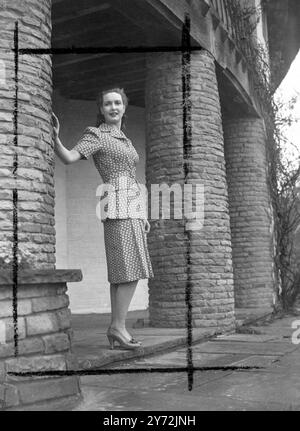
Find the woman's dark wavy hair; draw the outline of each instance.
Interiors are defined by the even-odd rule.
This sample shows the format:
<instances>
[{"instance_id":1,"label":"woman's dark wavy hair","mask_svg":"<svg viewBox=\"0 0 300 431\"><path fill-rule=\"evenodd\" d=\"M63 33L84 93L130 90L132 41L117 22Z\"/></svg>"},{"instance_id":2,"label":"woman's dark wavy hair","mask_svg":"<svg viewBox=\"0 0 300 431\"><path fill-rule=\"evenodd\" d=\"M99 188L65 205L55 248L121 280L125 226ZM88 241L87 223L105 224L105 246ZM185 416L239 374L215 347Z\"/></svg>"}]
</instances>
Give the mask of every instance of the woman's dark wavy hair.
<instances>
[{"instance_id":1,"label":"woman's dark wavy hair","mask_svg":"<svg viewBox=\"0 0 300 431\"><path fill-rule=\"evenodd\" d=\"M114 92L120 94L122 98L123 103L126 109L128 105L129 101L129 100L123 88L115 87L117 88L113 88L109 87L111 88L102 89L98 94L96 102L98 107L98 111L96 123L96 127L97 127L101 126L99 125L105 122L105 121L104 117L101 112L99 108L103 106L104 95L108 93ZM125 112L122 118L121 123L121 129L125 129L126 127L125 123L126 121L126 112Z\"/></svg>"}]
</instances>

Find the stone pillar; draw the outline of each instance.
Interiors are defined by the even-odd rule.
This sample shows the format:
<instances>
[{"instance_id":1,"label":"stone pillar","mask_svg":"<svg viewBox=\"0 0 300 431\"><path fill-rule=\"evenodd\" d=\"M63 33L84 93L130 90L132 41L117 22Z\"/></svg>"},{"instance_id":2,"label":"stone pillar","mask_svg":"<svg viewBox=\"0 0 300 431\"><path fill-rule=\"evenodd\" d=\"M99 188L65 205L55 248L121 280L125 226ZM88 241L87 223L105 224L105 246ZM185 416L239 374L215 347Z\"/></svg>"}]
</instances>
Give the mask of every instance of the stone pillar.
<instances>
[{"instance_id":1,"label":"stone pillar","mask_svg":"<svg viewBox=\"0 0 300 431\"><path fill-rule=\"evenodd\" d=\"M57 402L66 406L76 404L81 398L79 380L77 375L53 376L12 376L10 372L25 373L37 372L76 371L78 367L77 359L72 352L72 343L73 335L66 282L80 281L83 277L80 270L43 270L23 271L19 272L17 332L18 336L18 355L16 356L14 340L14 321L12 315L12 283L10 271L1 271L0 276L0 408L17 410L36 409L32 406L44 405L47 410Z\"/></svg>"},{"instance_id":2,"label":"stone pillar","mask_svg":"<svg viewBox=\"0 0 300 431\"><path fill-rule=\"evenodd\" d=\"M12 377L8 372L27 372L76 370L76 361L72 354L70 311L68 307L67 281L81 281L81 271L55 270L54 185L54 154L52 142L52 127L51 123L52 67L50 55L19 54L17 77L14 48L16 21L18 25L18 38L19 48L51 48L51 0L17 0L1 2L0 33L1 44L0 59L0 222L0 409L27 409L32 404L45 402L49 403L58 399L60 404L66 400L80 395L79 377L75 375L60 377ZM17 274L18 283L12 280L13 247L14 233L18 234L17 240L19 264ZM13 317L13 304L18 315ZM17 105L15 98L16 87L18 91ZM17 112L17 130L14 121ZM14 145L18 136L18 146Z\"/></svg>"},{"instance_id":3,"label":"stone pillar","mask_svg":"<svg viewBox=\"0 0 300 431\"><path fill-rule=\"evenodd\" d=\"M234 119L224 119L224 133L227 175L229 194L233 254L235 289L235 295L236 307L243 308L270 308L273 303L273 289L275 285L273 250L272 210L267 180L267 168L264 124L262 120L257 118L236 118Z\"/></svg>"},{"instance_id":4,"label":"stone pillar","mask_svg":"<svg viewBox=\"0 0 300 431\"><path fill-rule=\"evenodd\" d=\"M192 137L190 157L188 161L188 172L185 180L183 142L182 72L180 53L156 53L147 56L146 108L147 145L146 154L147 162L146 171L147 189L149 193L149 219L152 227L148 236L148 241L155 277L149 281L150 324L154 326L181 327L186 326L186 311L185 294L187 283L191 286L192 296L192 321L194 327L209 327L224 331L234 328L234 300L230 226L221 117L219 96L213 57L207 51L193 52L191 56L191 115ZM172 212L170 219L151 218L151 184L160 184L164 182L171 186L176 183L202 184L204 188L204 227L189 231L187 219L174 219Z\"/></svg>"},{"instance_id":5,"label":"stone pillar","mask_svg":"<svg viewBox=\"0 0 300 431\"><path fill-rule=\"evenodd\" d=\"M50 55L19 55L18 64L18 149L14 148L15 70L14 39L15 22L18 21L19 35L19 48L51 48L51 0L16 0L12 2L5 1L1 8L1 18L0 35L1 43L0 62L1 74L0 97L0 149L1 153L0 168L0 228L2 232L0 240L0 259L11 260L12 254L13 222L13 189L18 188L18 226L19 258L30 266L38 268L55 268L55 243L53 153L51 117L52 67ZM14 153L18 154L17 180L15 183L13 173Z\"/></svg>"}]
</instances>

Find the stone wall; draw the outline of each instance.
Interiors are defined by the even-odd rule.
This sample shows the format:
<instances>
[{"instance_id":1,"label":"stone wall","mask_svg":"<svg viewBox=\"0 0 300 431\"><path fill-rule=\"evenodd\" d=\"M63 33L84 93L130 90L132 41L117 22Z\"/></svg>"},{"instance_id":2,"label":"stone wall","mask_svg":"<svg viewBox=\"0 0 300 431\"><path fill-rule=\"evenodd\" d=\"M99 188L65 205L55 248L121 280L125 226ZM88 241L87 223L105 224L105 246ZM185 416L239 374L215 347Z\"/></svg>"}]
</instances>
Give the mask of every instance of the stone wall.
<instances>
[{"instance_id":1,"label":"stone wall","mask_svg":"<svg viewBox=\"0 0 300 431\"><path fill-rule=\"evenodd\" d=\"M191 115L192 137L190 157L186 162L188 166L188 175L184 178L182 87L181 54L174 53L149 55L147 59L147 86L146 90L147 134L147 190L151 191L151 184L159 184L165 182L170 186L175 183L199 184L204 186L204 227L188 232L188 222L184 218L175 220L172 214L170 219L150 219L153 227L148 235L149 248L154 268L155 278L149 281L150 307L150 323L155 326L185 326L187 307L185 296L187 282L191 287L192 321L194 327L210 327L222 330L232 329L234 324L233 276L232 269L230 228L220 104L213 57L205 51L191 54Z\"/></svg>"},{"instance_id":2,"label":"stone wall","mask_svg":"<svg viewBox=\"0 0 300 431\"><path fill-rule=\"evenodd\" d=\"M230 213L232 237L236 306L248 308L255 307L272 307L275 290L274 258L273 256L274 246L272 209L267 179L267 168L265 134L263 121L257 118L238 118L234 119L224 119L225 152L226 158L227 178L229 190Z\"/></svg>"},{"instance_id":3,"label":"stone wall","mask_svg":"<svg viewBox=\"0 0 300 431\"><path fill-rule=\"evenodd\" d=\"M49 55L19 55L18 62L18 113L17 118L18 130L18 149L14 145L14 126L15 92L16 88L15 77L15 59L13 51L8 52L14 48L14 33L16 20L19 28L19 48L49 48L51 36L51 0L17 0L13 2L5 2L1 7L0 30L1 47L6 48L7 52L2 49L0 55L1 66L5 71L1 76L5 76L0 89L0 149L1 153L0 170L0 229L2 233L0 240L0 257L11 259L11 252L13 221L13 188L18 188L18 214L19 248L20 252L32 266L39 268L54 268L55 258L54 199L53 161L54 158L50 123L52 82L51 60ZM15 153L18 153L17 183L14 182L13 167Z\"/></svg>"},{"instance_id":4,"label":"stone wall","mask_svg":"<svg viewBox=\"0 0 300 431\"><path fill-rule=\"evenodd\" d=\"M40 377L10 376L8 372L23 372L64 371L77 369L77 362L72 353L73 332L71 328L71 314L68 307L69 301L66 283L53 280L54 274L43 283L39 280L33 281L34 274L31 270L29 281L19 282L17 308L18 313L17 324L17 330L15 334L12 310L12 285L0 279L0 331L1 335L0 346L0 399L5 409L14 408L18 409L24 406L49 400L50 401L71 396L78 396L80 392L78 376L48 377ZM16 333L18 341L16 353L14 338ZM70 280L75 281L81 278L72 276Z\"/></svg>"}]
</instances>

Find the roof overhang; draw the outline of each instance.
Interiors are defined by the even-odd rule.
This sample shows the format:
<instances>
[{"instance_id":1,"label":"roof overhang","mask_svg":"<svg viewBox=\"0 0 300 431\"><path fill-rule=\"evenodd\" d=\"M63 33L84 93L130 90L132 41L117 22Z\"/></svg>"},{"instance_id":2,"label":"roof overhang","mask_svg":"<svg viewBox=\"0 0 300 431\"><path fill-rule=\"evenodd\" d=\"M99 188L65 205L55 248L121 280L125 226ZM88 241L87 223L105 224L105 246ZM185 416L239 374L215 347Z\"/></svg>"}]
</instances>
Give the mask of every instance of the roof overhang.
<instances>
[{"instance_id":1,"label":"roof overhang","mask_svg":"<svg viewBox=\"0 0 300 431\"><path fill-rule=\"evenodd\" d=\"M269 47L272 73L275 84L277 88L286 75L300 48L300 0L263 0L263 3L267 16Z\"/></svg>"}]
</instances>

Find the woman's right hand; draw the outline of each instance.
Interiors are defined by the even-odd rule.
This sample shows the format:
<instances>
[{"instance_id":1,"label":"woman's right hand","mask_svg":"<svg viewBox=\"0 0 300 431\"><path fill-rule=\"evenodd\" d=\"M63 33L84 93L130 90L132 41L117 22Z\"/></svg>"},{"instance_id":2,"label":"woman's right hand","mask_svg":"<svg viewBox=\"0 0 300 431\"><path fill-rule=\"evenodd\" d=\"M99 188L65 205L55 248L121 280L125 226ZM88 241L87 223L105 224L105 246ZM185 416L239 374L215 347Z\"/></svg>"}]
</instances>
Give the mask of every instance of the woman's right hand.
<instances>
[{"instance_id":1,"label":"woman's right hand","mask_svg":"<svg viewBox=\"0 0 300 431\"><path fill-rule=\"evenodd\" d=\"M52 113L52 119L53 129L55 137L58 137L60 126L59 121L57 117L54 113L53 111Z\"/></svg>"}]
</instances>

